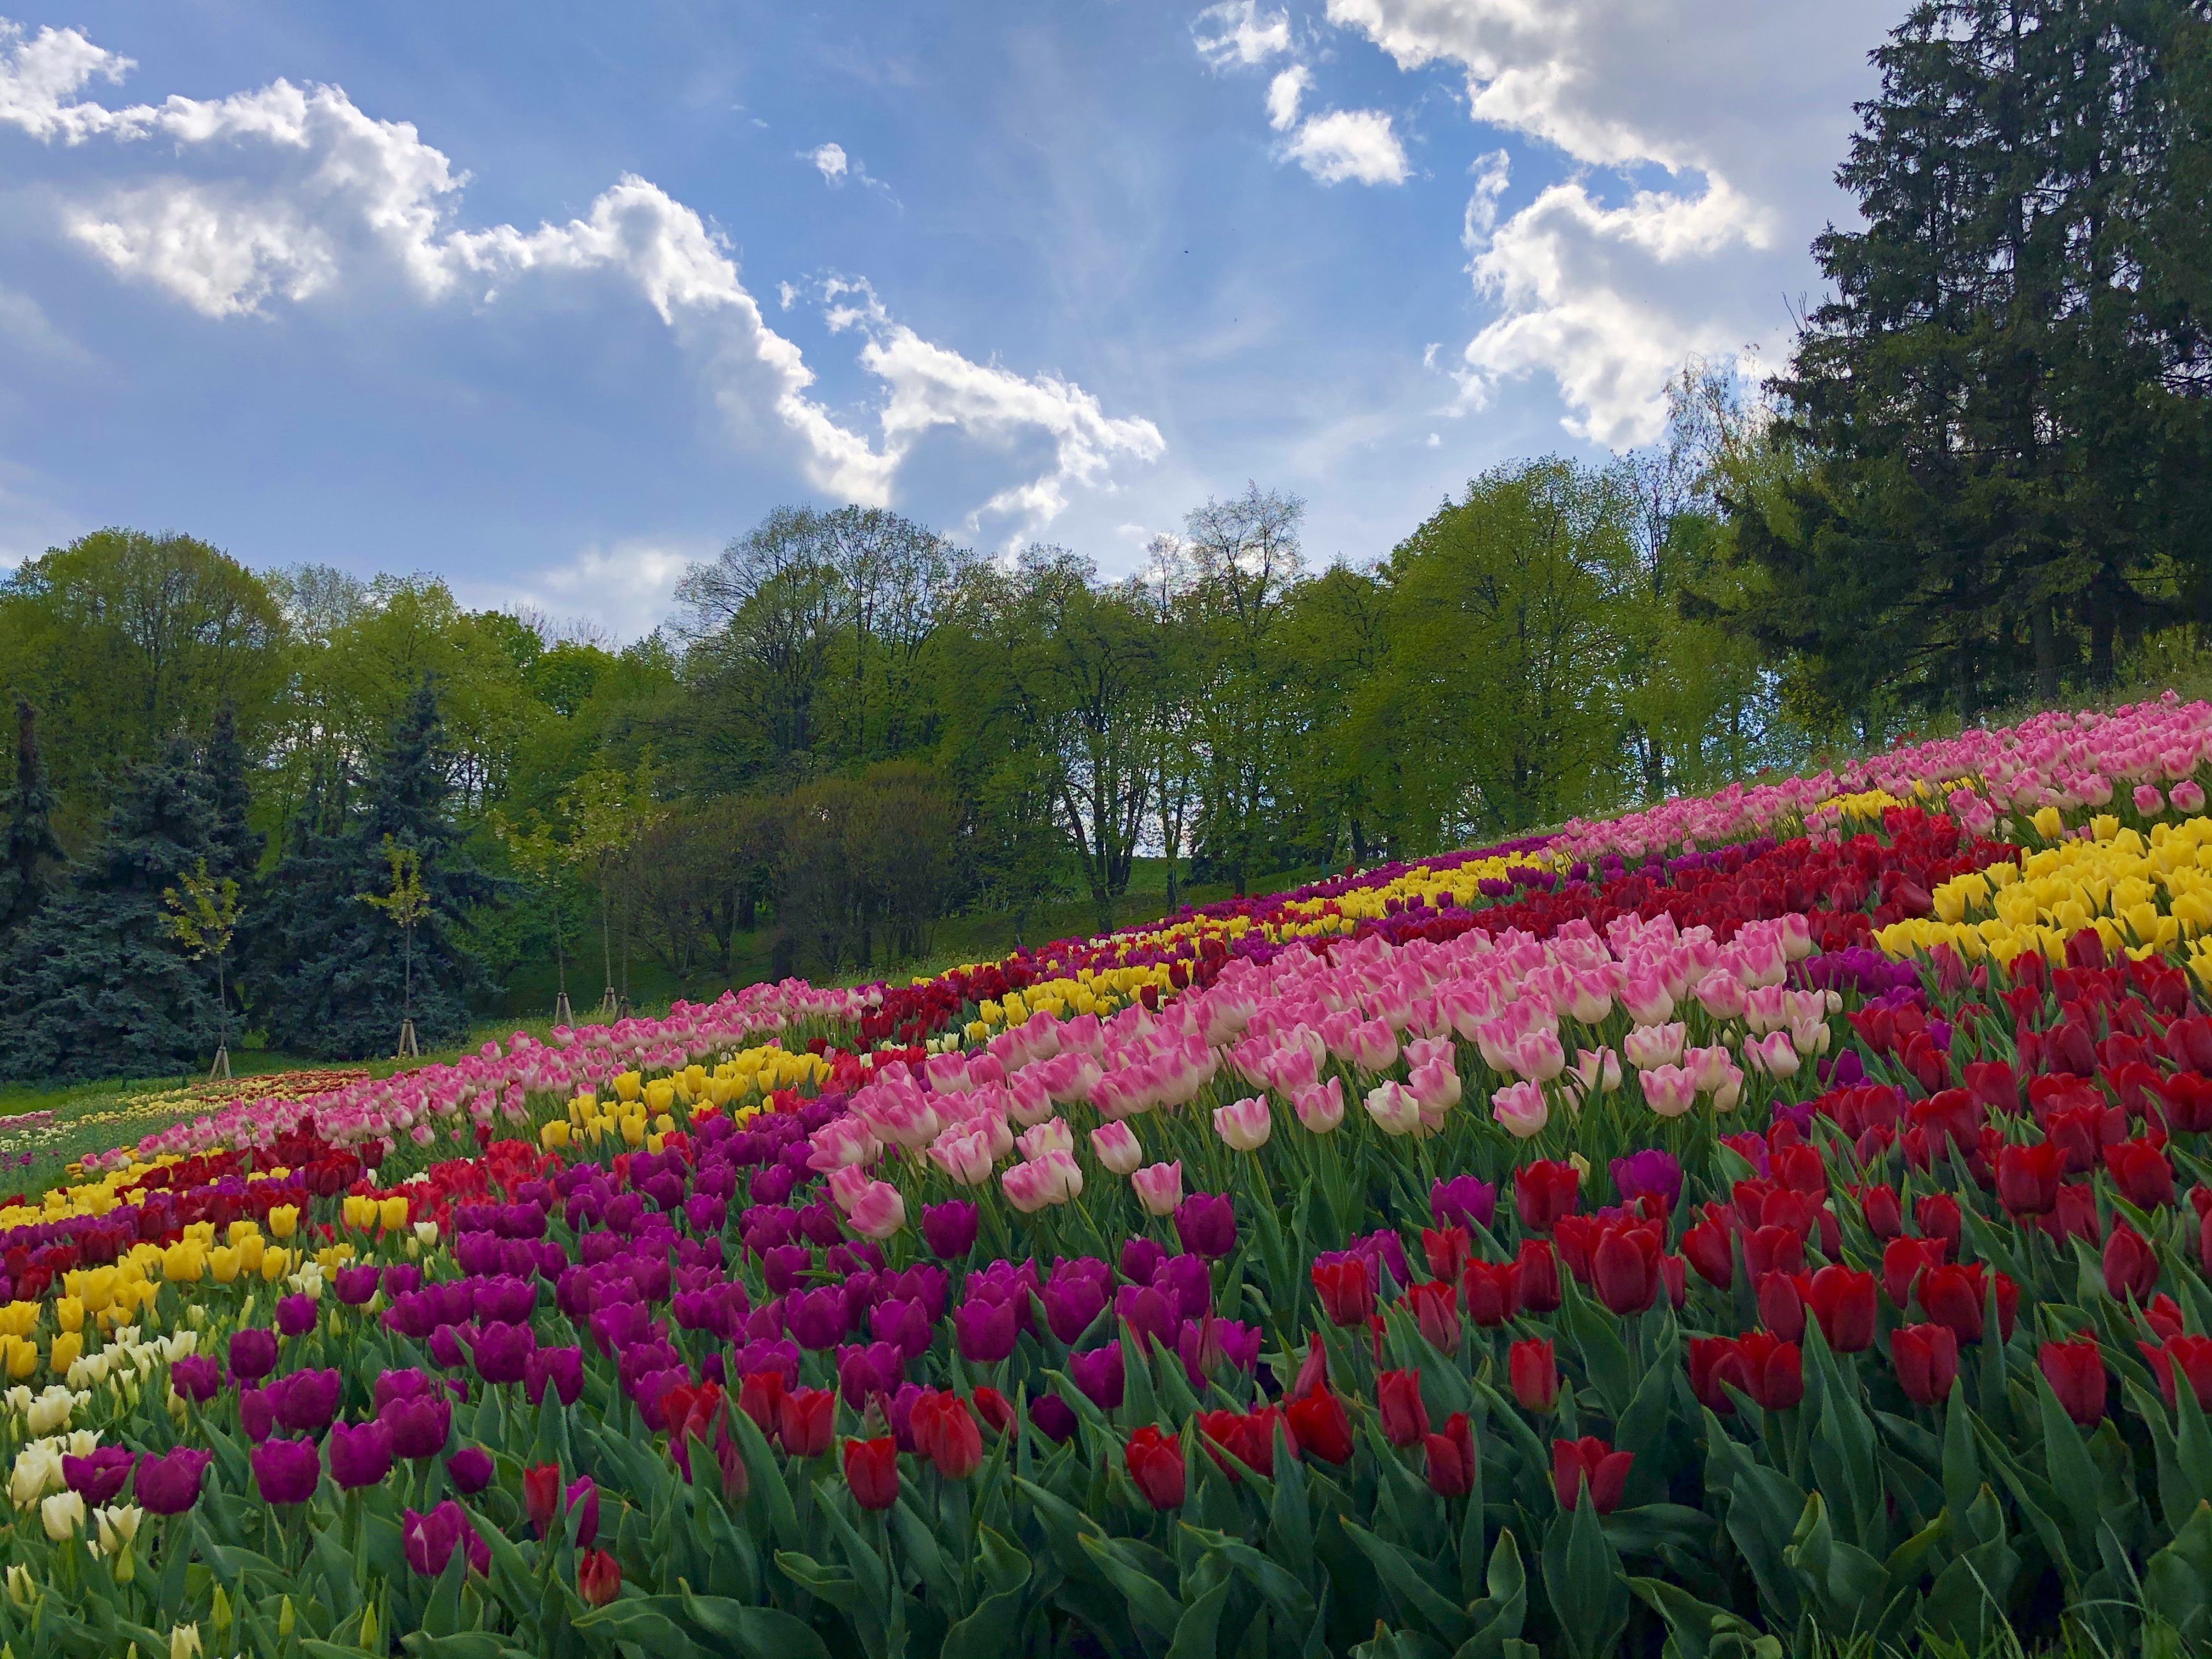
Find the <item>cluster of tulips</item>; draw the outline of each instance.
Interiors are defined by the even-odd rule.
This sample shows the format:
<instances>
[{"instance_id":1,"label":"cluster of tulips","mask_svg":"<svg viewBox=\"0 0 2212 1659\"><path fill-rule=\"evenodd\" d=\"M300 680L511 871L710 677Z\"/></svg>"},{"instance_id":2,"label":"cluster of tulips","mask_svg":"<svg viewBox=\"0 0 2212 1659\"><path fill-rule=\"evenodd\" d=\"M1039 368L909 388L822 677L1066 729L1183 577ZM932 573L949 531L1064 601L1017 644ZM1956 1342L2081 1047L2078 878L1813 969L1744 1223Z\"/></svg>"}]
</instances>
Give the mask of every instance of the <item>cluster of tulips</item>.
<instances>
[{"instance_id":1,"label":"cluster of tulips","mask_svg":"<svg viewBox=\"0 0 2212 1659\"><path fill-rule=\"evenodd\" d=\"M1899 929L1977 877L1996 892L2056 848L2122 846L2179 870L2208 709L2158 705L1893 758L1752 823L1733 805L1549 848L1509 848L1299 896L1317 909L1166 945L1152 994L1032 1008L971 1020L988 982L942 983L922 1024L892 992L770 988L673 1017L508 1047L307 1109L283 1102L104 1161L82 1182L0 1214L0 1454L10 1498L0 1642L28 1654L975 1653L1716 1654L1810 1640L2057 1638L2175 1652L2212 1640L2211 1020L2182 955L2192 933L2052 896L2024 954L1991 954ZM2147 881L2124 902L2174 917L2191 884Z\"/></svg>"}]
</instances>

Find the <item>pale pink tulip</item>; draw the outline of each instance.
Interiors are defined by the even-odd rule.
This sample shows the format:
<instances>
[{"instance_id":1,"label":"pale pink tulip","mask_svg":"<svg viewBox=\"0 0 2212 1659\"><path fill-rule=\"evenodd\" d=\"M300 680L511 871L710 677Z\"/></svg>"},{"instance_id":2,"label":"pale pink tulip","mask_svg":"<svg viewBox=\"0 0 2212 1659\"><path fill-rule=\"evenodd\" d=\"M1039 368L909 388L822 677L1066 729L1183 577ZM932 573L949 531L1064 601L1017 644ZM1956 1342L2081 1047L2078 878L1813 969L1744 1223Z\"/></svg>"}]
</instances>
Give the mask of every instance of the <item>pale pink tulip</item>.
<instances>
[{"instance_id":1,"label":"pale pink tulip","mask_svg":"<svg viewBox=\"0 0 2212 1659\"><path fill-rule=\"evenodd\" d=\"M1687 1027L1685 1023L1676 1022L1662 1025L1632 1027L1621 1043L1621 1056L1627 1063L1642 1069L1679 1062L1686 1039Z\"/></svg>"},{"instance_id":2,"label":"pale pink tulip","mask_svg":"<svg viewBox=\"0 0 2212 1659\"><path fill-rule=\"evenodd\" d=\"M1497 1091L1492 1096L1493 1116L1499 1124L1517 1139L1528 1139L1540 1132L1548 1122L1548 1106L1540 1086L1534 1081L1523 1080Z\"/></svg>"},{"instance_id":3,"label":"pale pink tulip","mask_svg":"<svg viewBox=\"0 0 2212 1659\"><path fill-rule=\"evenodd\" d=\"M1103 1167L1116 1175L1129 1176L1139 1168L1142 1161L1142 1148L1133 1131L1124 1122L1110 1122L1090 1132L1090 1139L1095 1153Z\"/></svg>"},{"instance_id":4,"label":"pale pink tulip","mask_svg":"<svg viewBox=\"0 0 2212 1659\"><path fill-rule=\"evenodd\" d=\"M1182 1170L1180 1161L1158 1163L1136 1170L1130 1176L1132 1187L1144 1208L1156 1218L1172 1214L1183 1198Z\"/></svg>"},{"instance_id":5,"label":"pale pink tulip","mask_svg":"<svg viewBox=\"0 0 2212 1659\"><path fill-rule=\"evenodd\" d=\"M1620 1000L1635 1024L1656 1024L1666 1020L1674 1010L1675 1000L1658 975L1647 971L1626 981L1620 990Z\"/></svg>"},{"instance_id":6,"label":"pale pink tulip","mask_svg":"<svg viewBox=\"0 0 2212 1659\"><path fill-rule=\"evenodd\" d=\"M1272 1131L1272 1113L1267 1098L1256 1096L1240 1099L1214 1110L1212 1119L1217 1135L1231 1149L1241 1152L1255 1152L1267 1142Z\"/></svg>"},{"instance_id":7,"label":"pale pink tulip","mask_svg":"<svg viewBox=\"0 0 2212 1659\"><path fill-rule=\"evenodd\" d=\"M1680 1066L1663 1065L1638 1071L1639 1084L1647 1103L1656 1115L1668 1119L1682 1115L1690 1109L1696 1098L1695 1081L1691 1073Z\"/></svg>"},{"instance_id":8,"label":"pale pink tulip","mask_svg":"<svg viewBox=\"0 0 2212 1659\"><path fill-rule=\"evenodd\" d=\"M1736 1073L1729 1050L1723 1044L1686 1050L1683 1064L1695 1079L1695 1090L1700 1093L1711 1093L1719 1089L1727 1079Z\"/></svg>"},{"instance_id":9,"label":"pale pink tulip","mask_svg":"<svg viewBox=\"0 0 2212 1659\"><path fill-rule=\"evenodd\" d=\"M861 1235L878 1241L889 1238L905 1226L906 1212L902 1197L897 1188L888 1182L870 1181L846 1210L847 1223Z\"/></svg>"},{"instance_id":10,"label":"pale pink tulip","mask_svg":"<svg viewBox=\"0 0 2212 1659\"><path fill-rule=\"evenodd\" d=\"M1370 1073L1378 1073L1394 1064L1398 1057L1399 1045L1396 1035L1387 1022L1378 1018L1367 1021L1356 1027L1352 1034L1352 1062L1358 1068Z\"/></svg>"},{"instance_id":11,"label":"pale pink tulip","mask_svg":"<svg viewBox=\"0 0 2212 1659\"><path fill-rule=\"evenodd\" d=\"M2156 786L2149 783L2143 783L2136 787L2132 793L2132 801L2138 813L2146 817L2154 816L2163 811L2166 805L2165 799Z\"/></svg>"},{"instance_id":12,"label":"pale pink tulip","mask_svg":"<svg viewBox=\"0 0 2212 1659\"><path fill-rule=\"evenodd\" d=\"M1036 1161L1050 1152L1073 1152L1073 1130L1065 1120L1054 1117L1032 1126L1015 1139L1015 1146L1025 1161Z\"/></svg>"},{"instance_id":13,"label":"pale pink tulip","mask_svg":"<svg viewBox=\"0 0 2212 1659\"><path fill-rule=\"evenodd\" d=\"M988 1132L983 1129L957 1127L943 1133L928 1148L928 1158L956 1182L965 1185L980 1185L989 1180L994 1161Z\"/></svg>"},{"instance_id":14,"label":"pale pink tulip","mask_svg":"<svg viewBox=\"0 0 2212 1659\"><path fill-rule=\"evenodd\" d=\"M2203 809L2206 800L2205 792L2193 779L2185 778L2173 784L2171 792L2172 804L2177 811L2191 814L2198 813Z\"/></svg>"},{"instance_id":15,"label":"pale pink tulip","mask_svg":"<svg viewBox=\"0 0 2212 1659\"><path fill-rule=\"evenodd\" d=\"M1363 1100L1366 1111L1387 1135L1396 1136L1416 1133L1420 1127L1420 1105L1406 1086L1394 1080L1383 1082L1368 1092Z\"/></svg>"},{"instance_id":16,"label":"pale pink tulip","mask_svg":"<svg viewBox=\"0 0 2212 1659\"><path fill-rule=\"evenodd\" d=\"M1293 1093L1293 1103L1300 1123L1310 1132L1317 1134L1332 1132L1341 1124L1345 1110L1340 1080L1333 1076L1324 1083L1310 1085Z\"/></svg>"},{"instance_id":17,"label":"pale pink tulip","mask_svg":"<svg viewBox=\"0 0 2212 1659\"><path fill-rule=\"evenodd\" d=\"M1409 1073L1408 1087L1421 1108L1425 1118L1436 1118L1458 1104L1462 1096L1462 1084L1455 1066L1447 1062L1432 1060L1413 1066Z\"/></svg>"},{"instance_id":18,"label":"pale pink tulip","mask_svg":"<svg viewBox=\"0 0 2212 1659\"><path fill-rule=\"evenodd\" d=\"M1540 1082L1558 1078L1565 1068L1565 1054L1556 1031L1540 1029L1523 1034L1511 1046L1506 1068L1521 1077Z\"/></svg>"},{"instance_id":19,"label":"pale pink tulip","mask_svg":"<svg viewBox=\"0 0 2212 1659\"><path fill-rule=\"evenodd\" d=\"M1741 1018L1746 1013L1747 993L1743 982L1732 973L1722 969L1709 974L1696 984L1692 994L1709 1015L1717 1020Z\"/></svg>"},{"instance_id":20,"label":"pale pink tulip","mask_svg":"<svg viewBox=\"0 0 2212 1659\"><path fill-rule=\"evenodd\" d=\"M1613 1092L1620 1087L1623 1074L1620 1056L1609 1046L1597 1049L1579 1048L1575 1065L1565 1074L1568 1086L1575 1096L1582 1097Z\"/></svg>"}]
</instances>

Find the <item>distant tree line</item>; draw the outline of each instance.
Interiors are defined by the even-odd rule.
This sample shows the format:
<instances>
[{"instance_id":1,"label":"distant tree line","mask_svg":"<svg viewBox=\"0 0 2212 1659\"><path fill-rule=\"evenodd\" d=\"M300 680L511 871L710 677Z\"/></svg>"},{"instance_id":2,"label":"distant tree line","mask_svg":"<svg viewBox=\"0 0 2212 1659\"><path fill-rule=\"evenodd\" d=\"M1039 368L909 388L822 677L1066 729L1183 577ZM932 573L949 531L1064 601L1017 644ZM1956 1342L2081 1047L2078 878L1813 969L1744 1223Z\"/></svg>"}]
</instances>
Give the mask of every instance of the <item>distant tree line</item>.
<instances>
[{"instance_id":1,"label":"distant tree line","mask_svg":"<svg viewBox=\"0 0 2212 1659\"><path fill-rule=\"evenodd\" d=\"M2211 299L2212 24L2179 0L1918 5L1875 56L1883 77L1840 173L1864 221L1814 245L1829 283L1781 374L1753 389L1729 362L1684 364L1659 441L1598 466L1555 456L1491 468L1372 557L1309 560L1299 499L1256 484L1199 507L1121 580L1059 546L987 556L882 508L781 507L685 574L669 623L627 647L516 613L467 611L432 576L356 578L319 566L257 573L190 537L105 530L21 565L0 588L0 683L18 698L0 893L0 1073L53 1077L204 1060L228 1020L275 1046L325 1055L387 1050L404 1018L427 1044L457 1039L517 969L548 963L579 1009L628 994L634 958L697 986L752 972L873 973L928 955L947 915L988 908L1026 930L1045 904L1079 901L1102 928L1122 914L1139 859L1165 860L1169 902L1194 882L1242 889L1280 871L1411 856L1739 778L1834 743L1879 744L1909 724L2101 688L2192 651L2212 598ZM207 881L238 883L238 935L216 971L181 946L165 895L205 860Z\"/></svg>"}]
</instances>

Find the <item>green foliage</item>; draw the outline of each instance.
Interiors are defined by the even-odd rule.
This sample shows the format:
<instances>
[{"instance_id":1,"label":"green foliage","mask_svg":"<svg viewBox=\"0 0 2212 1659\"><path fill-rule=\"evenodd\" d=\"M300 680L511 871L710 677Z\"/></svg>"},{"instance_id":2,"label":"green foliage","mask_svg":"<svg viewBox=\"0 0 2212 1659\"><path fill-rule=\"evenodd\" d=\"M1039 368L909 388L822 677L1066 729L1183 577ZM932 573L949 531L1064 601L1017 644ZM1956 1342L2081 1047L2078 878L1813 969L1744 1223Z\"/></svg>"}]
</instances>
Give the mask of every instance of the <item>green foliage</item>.
<instances>
[{"instance_id":1,"label":"green foliage","mask_svg":"<svg viewBox=\"0 0 2212 1659\"><path fill-rule=\"evenodd\" d=\"M37 737L36 712L27 699L19 696L16 700L17 733L13 783L5 799L5 845L0 848L0 949L37 912L51 889L64 855L52 826L57 803Z\"/></svg>"}]
</instances>

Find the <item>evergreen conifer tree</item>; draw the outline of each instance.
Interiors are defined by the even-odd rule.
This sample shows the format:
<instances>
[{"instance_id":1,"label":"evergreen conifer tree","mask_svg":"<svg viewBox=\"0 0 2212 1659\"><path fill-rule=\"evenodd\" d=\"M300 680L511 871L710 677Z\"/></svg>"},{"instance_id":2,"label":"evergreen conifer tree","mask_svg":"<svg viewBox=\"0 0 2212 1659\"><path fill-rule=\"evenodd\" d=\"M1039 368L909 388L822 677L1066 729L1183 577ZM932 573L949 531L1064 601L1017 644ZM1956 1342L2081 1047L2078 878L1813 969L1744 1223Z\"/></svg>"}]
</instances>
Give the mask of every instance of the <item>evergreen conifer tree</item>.
<instances>
[{"instance_id":1,"label":"evergreen conifer tree","mask_svg":"<svg viewBox=\"0 0 2212 1659\"><path fill-rule=\"evenodd\" d=\"M213 878L234 879L250 890L258 870L266 838L250 824L251 781L247 755L238 736L234 706L227 701L219 708L201 756L201 767L214 818L210 830L210 873Z\"/></svg>"},{"instance_id":2,"label":"evergreen conifer tree","mask_svg":"<svg viewBox=\"0 0 2212 1659\"><path fill-rule=\"evenodd\" d=\"M336 835L302 823L270 884L278 914L264 925L260 939L266 951L273 927L283 930L276 942L284 959L267 993L266 1028L271 1046L321 1056L357 1058L392 1053L403 1019L410 1012L424 1048L457 1042L468 1034L470 994L489 988L483 970L462 942L459 924L467 908L492 896L495 884L468 861L451 808L448 764L434 689L426 677L354 797L356 807ZM385 839L415 854L429 905L412 939L412 1006L406 991L408 945L400 928L362 896L384 895L392 882Z\"/></svg>"},{"instance_id":3,"label":"evergreen conifer tree","mask_svg":"<svg viewBox=\"0 0 2212 1659\"><path fill-rule=\"evenodd\" d=\"M162 892L209 854L210 802L188 744L180 738L125 774L104 835L70 871L67 890L51 898L13 938L0 971L0 1003L13 1012L0 1031L0 1075L41 1080L158 1074L190 1069L212 1052L219 1017L211 975L176 949L165 923Z\"/></svg>"},{"instance_id":4,"label":"evergreen conifer tree","mask_svg":"<svg viewBox=\"0 0 2212 1659\"><path fill-rule=\"evenodd\" d=\"M64 860L63 851L51 827L57 800L37 738L35 708L20 694L15 700L17 732L14 781L5 802L5 845L0 848L0 951L3 951L15 933L35 915L52 888Z\"/></svg>"}]
</instances>

